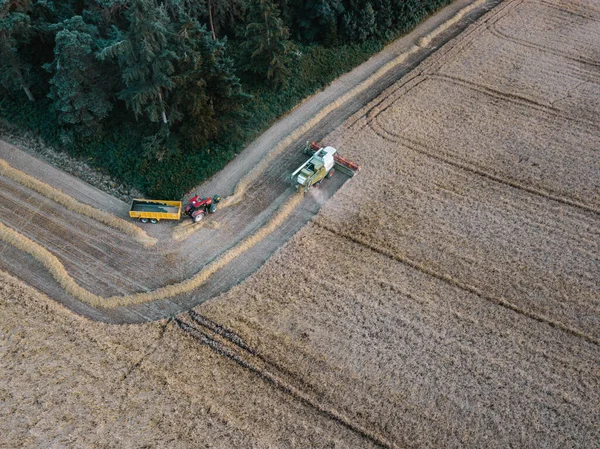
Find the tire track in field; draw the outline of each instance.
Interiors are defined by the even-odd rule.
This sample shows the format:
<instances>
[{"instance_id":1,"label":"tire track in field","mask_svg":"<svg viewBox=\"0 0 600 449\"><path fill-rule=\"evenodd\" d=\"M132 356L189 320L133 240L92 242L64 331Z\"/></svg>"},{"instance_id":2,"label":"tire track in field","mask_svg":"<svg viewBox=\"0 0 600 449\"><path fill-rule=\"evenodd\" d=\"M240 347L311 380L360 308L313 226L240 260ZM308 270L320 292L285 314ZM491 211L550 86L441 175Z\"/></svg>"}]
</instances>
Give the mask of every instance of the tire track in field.
<instances>
[{"instance_id":1,"label":"tire track in field","mask_svg":"<svg viewBox=\"0 0 600 449\"><path fill-rule=\"evenodd\" d=\"M190 317L191 323L181 317L174 318L174 322L185 333L199 342L205 345L218 354L225 357L250 371L269 384L323 416L339 424L368 441L384 449L397 449L397 445L387 440L382 436L370 431L355 423L336 410L322 405L311 397L304 391L295 387L267 368L268 365L278 370L277 366L268 361L243 341L239 335L213 321L191 311L186 315Z\"/></svg>"},{"instance_id":2,"label":"tire track in field","mask_svg":"<svg viewBox=\"0 0 600 449\"><path fill-rule=\"evenodd\" d=\"M30 194L31 201L27 203L17 200L27 188L16 181L12 184L0 178L0 194L3 199L2 203L12 205L12 208L8 208L13 214L18 215L18 211L22 211L26 208L33 213L42 215L43 220L38 220L45 225L55 216L49 204L52 200L40 195L42 201L36 197L39 193ZM57 222L53 222L69 233L78 235L78 240L86 242L103 242L102 238L97 234L111 228L103 223L91 219L89 225L95 227L92 229L88 228L84 230L78 227L62 225ZM112 249L118 249L122 252L129 251L138 254L155 254L155 250L140 246L131 242L120 235L118 247ZM78 212L68 209L63 213L74 221L82 219ZM97 246L89 243L90 247L97 248Z\"/></svg>"},{"instance_id":3,"label":"tire track in field","mask_svg":"<svg viewBox=\"0 0 600 449\"><path fill-rule=\"evenodd\" d=\"M442 273L433 270L427 267L423 264L412 260L406 256L397 254L389 250L373 244L360 237L346 233L318 221L312 221L315 225L335 235L346 239L358 245L366 248L388 258L405 265L460 289L475 295L480 298L534 320L543 323L577 337L581 338L590 343L600 347L600 340L581 331L570 327L560 322L520 307L501 297L497 297L486 294L477 288L460 281Z\"/></svg>"},{"instance_id":4,"label":"tire track in field","mask_svg":"<svg viewBox=\"0 0 600 449\"><path fill-rule=\"evenodd\" d=\"M314 387L310 385L299 375L276 363L260 353L245 342L242 337L231 329L226 327L207 317L200 314L192 309L187 314L194 323L212 332L215 336L219 337L227 344L233 345L233 348L240 350L244 353L254 357L261 362L267 367L270 367L276 371L284 374L285 376L302 385L304 390L314 390Z\"/></svg>"},{"instance_id":5,"label":"tire track in field","mask_svg":"<svg viewBox=\"0 0 600 449\"><path fill-rule=\"evenodd\" d=\"M588 7L588 10L599 14L599 15L590 15L586 14L585 9L587 8L582 8L581 5L576 5L577 11L565 8L563 6L553 2L544 0L529 0L531 1L547 7L555 9L559 11L579 17L587 19L594 21L600 21L600 14L600 10L596 10Z\"/></svg>"},{"instance_id":6,"label":"tire track in field","mask_svg":"<svg viewBox=\"0 0 600 449\"><path fill-rule=\"evenodd\" d=\"M584 124L591 125L596 128L599 126L597 122L579 118L564 114L562 110L550 105L538 102L537 100L519 95L514 93L504 92L482 84L455 76L448 74L435 73L437 74L428 75L427 79L440 80L445 81L481 93L490 97L506 101L515 104L528 107L535 110L554 116L558 118ZM384 109L379 112L380 114L386 110Z\"/></svg>"},{"instance_id":7,"label":"tire track in field","mask_svg":"<svg viewBox=\"0 0 600 449\"><path fill-rule=\"evenodd\" d=\"M488 30L495 36L527 47L536 49L580 63L596 67L600 67L600 62L584 57L576 57L569 53L538 44L506 34L497 27L497 23L492 23L488 26Z\"/></svg>"},{"instance_id":8,"label":"tire track in field","mask_svg":"<svg viewBox=\"0 0 600 449\"><path fill-rule=\"evenodd\" d=\"M521 183L489 172L484 169L457 160L449 156L444 155L438 151L431 150L421 143L405 136L398 135L384 128L378 124L376 118L368 120L367 124L373 132L383 139L394 143L398 143L411 150L447 164L510 187L549 199L569 206L578 208L585 211L600 215L600 209L573 199L567 198L550 191Z\"/></svg>"},{"instance_id":9,"label":"tire track in field","mask_svg":"<svg viewBox=\"0 0 600 449\"><path fill-rule=\"evenodd\" d=\"M78 213L122 232L130 236L139 243L147 247L156 245L157 240L149 236L144 230L130 222L117 217L109 213L95 208L79 201L61 191L50 186L23 172L14 168L4 160L0 158L0 175L4 176L25 187L63 206L69 210Z\"/></svg>"},{"instance_id":10,"label":"tire track in field","mask_svg":"<svg viewBox=\"0 0 600 449\"><path fill-rule=\"evenodd\" d=\"M499 20L509 14L524 2L524 0L505 0L493 8L493 10L487 12L487 19L478 21L474 23L460 34L460 38L453 39L448 42L435 53L444 57L436 57L422 63L420 69L416 68L404 77L403 77L368 104L362 114L358 114L348 119L346 127L349 130L355 126L360 124L361 120L371 116L373 111L393 97L400 91L405 90L405 94L427 79L427 76L438 74L439 68L458 57L462 51L464 46L469 44L479 34L487 29L489 20ZM357 129L357 132L364 128L364 124Z\"/></svg>"}]
</instances>

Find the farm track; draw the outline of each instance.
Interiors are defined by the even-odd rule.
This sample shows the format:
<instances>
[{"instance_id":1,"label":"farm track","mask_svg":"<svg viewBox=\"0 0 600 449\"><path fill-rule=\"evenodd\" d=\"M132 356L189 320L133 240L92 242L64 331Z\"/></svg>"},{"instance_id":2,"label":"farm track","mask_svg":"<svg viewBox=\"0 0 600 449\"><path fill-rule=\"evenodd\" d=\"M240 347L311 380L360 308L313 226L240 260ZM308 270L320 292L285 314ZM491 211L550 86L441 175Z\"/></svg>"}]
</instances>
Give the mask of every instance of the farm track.
<instances>
[{"instance_id":1,"label":"farm track","mask_svg":"<svg viewBox=\"0 0 600 449\"><path fill-rule=\"evenodd\" d=\"M101 227L94 235L98 244L86 237L86 228L93 220L85 219L78 223L78 218L69 212L63 217L60 206L43 199L44 209L37 213L55 217L43 227L28 227L25 231L26 236L47 246L59 259L73 278L87 290L103 297L149 291L164 285L183 281L264 225L270 216L288 197L287 174L306 158L296 150L307 140L316 140L323 136L383 90L394 83L462 30L498 1L493 0L463 16L456 26L434 34L435 39L417 52L410 53L408 58L400 52L401 62L374 80L368 80L370 88L361 90L356 96L328 114L324 119L302 135L266 167L261 176L245 190L244 201L233 206L222 208L214 218L216 226L203 225L196 230L191 228L182 235L187 238L179 242L170 239L174 227L169 223L163 223L153 228L143 228L160 243L154 248L142 248L124 243L112 244L114 232ZM163 304L149 305L147 310L122 309L106 313L99 311L87 316L109 322L137 322L140 316L156 319L172 315L177 310L182 311L209 298L208 294L193 294L170 299ZM198 189L204 194L220 193L223 197L235 182L236 163L245 159L243 154L220 174ZM299 214L306 223L319 207L343 183L343 179L324 186L323 192L302 205ZM220 288L210 290L219 293L236 284L254 270L249 269L254 260L260 261L256 268L265 260L264 256L257 257L256 251L243 256L239 263L244 269L242 278L214 275L222 284ZM29 170L30 163L9 149L3 149L7 160L12 166L41 175L39 170ZM43 285L36 270L14 273L38 286ZM383 53L377 65L369 63L373 71L393 61L393 57ZM76 181L59 182L60 188L68 192L77 191ZM2 199L13 208L26 200L15 191L13 200ZM343 87L335 86L340 97L350 90L346 80L340 82ZM81 188L87 204L99 195ZM69 236L64 242L46 238L45 233ZM115 205L105 205L100 201L97 207L115 211L122 208ZM280 246L293 234L278 234ZM370 73L359 69L359 78L368 79ZM451 7L456 11L469 3L464 1ZM299 226L286 226L290 233L297 232ZM0 267L10 271L10 263L6 260ZM391 56L399 50L391 46L388 52ZM293 114L303 114L304 103ZM434 30L436 25L425 25L420 28ZM76 235L80 244L70 247ZM418 35L403 40L410 42L417 39ZM272 253L278 245L269 245ZM441 19L435 18L429 22L435 23ZM317 108L321 99L315 101ZM232 272L241 272L233 267ZM71 300L65 303L71 307Z\"/></svg>"}]
</instances>

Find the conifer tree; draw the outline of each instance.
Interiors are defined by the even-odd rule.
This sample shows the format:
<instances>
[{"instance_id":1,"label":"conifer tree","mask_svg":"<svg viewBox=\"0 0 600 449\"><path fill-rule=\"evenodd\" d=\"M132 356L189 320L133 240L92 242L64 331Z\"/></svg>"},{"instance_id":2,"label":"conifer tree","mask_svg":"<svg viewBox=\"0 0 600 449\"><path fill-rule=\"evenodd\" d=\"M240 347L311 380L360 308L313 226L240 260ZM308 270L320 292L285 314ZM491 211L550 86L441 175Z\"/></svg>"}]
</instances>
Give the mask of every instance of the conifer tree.
<instances>
[{"instance_id":1,"label":"conifer tree","mask_svg":"<svg viewBox=\"0 0 600 449\"><path fill-rule=\"evenodd\" d=\"M116 31L110 43L97 55L101 60L115 58L120 69L123 88L118 95L134 113L136 117L146 116L150 121L168 123L167 113L169 94L175 85L173 79L174 67L177 57L174 51L170 48L168 39L171 25L168 15L163 5L157 5L156 0L132 0L124 15L128 23L128 28L124 31Z\"/></svg>"},{"instance_id":2,"label":"conifer tree","mask_svg":"<svg viewBox=\"0 0 600 449\"><path fill-rule=\"evenodd\" d=\"M173 92L173 104L183 120L182 132L193 145L202 146L209 140L215 138L219 132L226 130L231 131L232 126L239 121L239 112L243 103L249 97L242 90L240 81L236 75L232 59L227 56L225 39L212 39L212 34L203 26L193 21L187 23L184 28L177 33L178 37L176 50L180 57L177 64L176 88Z\"/></svg>"},{"instance_id":3,"label":"conifer tree","mask_svg":"<svg viewBox=\"0 0 600 449\"><path fill-rule=\"evenodd\" d=\"M244 66L244 70L260 75L264 75L277 86L284 85L289 77L291 72L289 67L291 54L294 49L293 43L289 39L289 31L280 18L279 11L275 4L270 0L250 0L247 9L248 14L246 27L243 36L245 40L241 45L246 55L246 62Z\"/></svg>"},{"instance_id":4,"label":"conifer tree","mask_svg":"<svg viewBox=\"0 0 600 449\"><path fill-rule=\"evenodd\" d=\"M30 2L26 0L0 0L0 83L6 90L23 90L30 101L36 101L30 89L31 77L31 66L23 56L23 50L30 42L33 32L30 18L28 14L31 10Z\"/></svg>"},{"instance_id":5,"label":"conifer tree","mask_svg":"<svg viewBox=\"0 0 600 449\"><path fill-rule=\"evenodd\" d=\"M334 45L337 41L337 29L339 20L345 10L341 0L308 0L300 3L301 8L298 11L296 15L301 38L308 42L323 41L327 41L328 45Z\"/></svg>"},{"instance_id":6,"label":"conifer tree","mask_svg":"<svg viewBox=\"0 0 600 449\"><path fill-rule=\"evenodd\" d=\"M376 33L379 38L390 38L393 34L394 18L391 0L373 0L373 8L375 11Z\"/></svg>"},{"instance_id":7,"label":"conifer tree","mask_svg":"<svg viewBox=\"0 0 600 449\"><path fill-rule=\"evenodd\" d=\"M86 134L90 134L98 130L100 120L106 116L112 108L102 78L102 67L94 56L95 47L98 37L97 29L85 23L80 15L66 20L58 26L59 30L55 38L54 61L44 67L53 74L50 84L50 91L48 95L53 101L53 105L58 114L59 123L65 124L80 125L80 129Z\"/></svg>"},{"instance_id":8,"label":"conifer tree","mask_svg":"<svg viewBox=\"0 0 600 449\"><path fill-rule=\"evenodd\" d=\"M371 3L368 0L365 4L356 0L353 0L343 17L342 26L344 33L350 40L354 41L363 42L377 33L377 29L375 17L375 12Z\"/></svg>"}]
</instances>

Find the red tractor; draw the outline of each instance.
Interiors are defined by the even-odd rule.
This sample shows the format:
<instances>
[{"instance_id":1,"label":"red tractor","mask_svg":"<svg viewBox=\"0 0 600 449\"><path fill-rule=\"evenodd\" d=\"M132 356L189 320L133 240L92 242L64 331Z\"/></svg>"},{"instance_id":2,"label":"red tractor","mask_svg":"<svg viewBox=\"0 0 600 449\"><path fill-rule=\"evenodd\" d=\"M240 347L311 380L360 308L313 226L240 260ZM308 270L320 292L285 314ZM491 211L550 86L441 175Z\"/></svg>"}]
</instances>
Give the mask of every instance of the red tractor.
<instances>
[{"instance_id":1,"label":"red tractor","mask_svg":"<svg viewBox=\"0 0 600 449\"><path fill-rule=\"evenodd\" d=\"M216 206L221 200L220 196L216 195L212 198L201 198L198 194L189 200L191 201L186 205L184 209L184 213L190 217L196 223L201 221L204 217L206 213L214 213L216 210Z\"/></svg>"}]
</instances>

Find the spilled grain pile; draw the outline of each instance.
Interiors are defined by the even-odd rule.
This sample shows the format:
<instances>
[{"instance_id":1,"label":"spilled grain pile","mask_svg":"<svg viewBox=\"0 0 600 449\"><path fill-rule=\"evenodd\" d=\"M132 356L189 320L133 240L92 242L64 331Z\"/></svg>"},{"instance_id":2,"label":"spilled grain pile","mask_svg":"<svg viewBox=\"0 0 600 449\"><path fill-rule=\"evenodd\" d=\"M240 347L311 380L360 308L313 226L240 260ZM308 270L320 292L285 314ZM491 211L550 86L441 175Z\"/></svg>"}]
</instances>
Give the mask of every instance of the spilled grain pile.
<instances>
[{"instance_id":1,"label":"spilled grain pile","mask_svg":"<svg viewBox=\"0 0 600 449\"><path fill-rule=\"evenodd\" d=\"M156 239L150 237L141 229L137 226L113 215L80 202L60 191L12 167L5 161L0 158L0 175L8 178L63 206L72 211L91 218L104 224L120 231L132 237L138 242L148 247L156 244Z\"/></svg>"}]
</instances>

